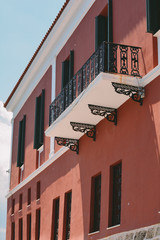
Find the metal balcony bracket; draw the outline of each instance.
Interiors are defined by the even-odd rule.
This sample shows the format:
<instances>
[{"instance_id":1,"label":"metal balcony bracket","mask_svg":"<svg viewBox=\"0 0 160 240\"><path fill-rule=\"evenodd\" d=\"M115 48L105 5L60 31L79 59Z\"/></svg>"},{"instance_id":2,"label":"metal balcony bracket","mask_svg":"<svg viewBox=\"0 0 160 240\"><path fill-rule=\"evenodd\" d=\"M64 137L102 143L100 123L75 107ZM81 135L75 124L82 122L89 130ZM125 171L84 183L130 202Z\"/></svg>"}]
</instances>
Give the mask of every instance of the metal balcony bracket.
<instances>
[{"instance_id":1,"label":"metal balcony bracket","mask_svg":"<svg viewBox=\"0 0 160 240\"><path fill-rule=\"evenodd\" d=\"M112 82L112 84L115 89L115 90L117 93L126 95L133 99L135 102L139 102L141 106L142 104L143 106L143 99L145 95L145 89L143 87L139 87L130 85L122 84L114 82Z\"/></svg>"},{"instance_id":2,"label":"metal balcony bracket","mask_svg":"<svg viewBox=\"0 0 160 240\"><path fill-rule=\"evenodd\" d=\"M74 122L70 122L71 126L72 126L73 130L78 132L85 133L88 137L93 138L94 142L96 139L96 127L95 125L80 123Z\"/></svg>"},{"instance_id":3,"label":"metal balcony bracket","mask_svg":"<svg viewBox=\"0 0 160 240\"><path fill-rule=\"evenodd\" d=\"M78 155L79 151L79 140L75 139L65 138L59 137L55 137L55 141L56 140L58 145L68 147L71 151L75 151Z\"/></svg>"},{"instance_id":4,"label":"metal balcony bracket","mask_svg":"<svg viewBox=\"0 0 160 240\"><path fill-rule=\"evenodd\" d=\"M113 122L114 122L115 125L117 125L117 109L106 107L94 105L88 104L89 109L90 109L92 114L94 115L98 115L106 118L108 121Z\"/></svg>"}]
</instances>

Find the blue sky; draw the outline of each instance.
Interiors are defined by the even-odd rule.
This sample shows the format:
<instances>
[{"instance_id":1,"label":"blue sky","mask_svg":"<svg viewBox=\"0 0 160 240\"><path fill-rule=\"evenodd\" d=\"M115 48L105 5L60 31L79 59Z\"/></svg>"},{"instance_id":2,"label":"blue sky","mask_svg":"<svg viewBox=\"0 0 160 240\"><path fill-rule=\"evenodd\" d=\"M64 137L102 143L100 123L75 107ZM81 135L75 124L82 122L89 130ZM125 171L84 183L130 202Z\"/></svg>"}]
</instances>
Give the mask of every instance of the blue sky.
<instances>
[{"instance_id":1,"label":"blue sky","mask_svg":"<svg viewBox=\"0 0 160 240\"><path fill-rule=\"evenodd\" d=\"M5 172L9 167L10 153L10 149L11 127L10 122L12 114L7 112L3 107L2 102L5 102L24 70L30 60L45 34L55 18L62 6L65 0L29 0L25 1L21 0L8 0L4 1L0 0L0 29L1 33L0 42L0 79L1 83L0 94L0 153L1 157L0 162L0 240L5 240L6 220L6 214L7 208L5 196L8 190L8 183L9 175Z\"/></svg>"},{"instance_id":2,"label":"blue sky","mask_svg":"<svg viewBox=\"0 0 160 240\"><path fill-rule=\"evenodd\" d=\"M0 28L1 32L0 45L0 80L3 86L0 90L0 99L3 103L5 101L24 70L35 51L48 29L58 13L62 6L65 0L29 0L25 1L21 0L8 0L4 1L0 0Z\"/></svg>"}]
</instances>

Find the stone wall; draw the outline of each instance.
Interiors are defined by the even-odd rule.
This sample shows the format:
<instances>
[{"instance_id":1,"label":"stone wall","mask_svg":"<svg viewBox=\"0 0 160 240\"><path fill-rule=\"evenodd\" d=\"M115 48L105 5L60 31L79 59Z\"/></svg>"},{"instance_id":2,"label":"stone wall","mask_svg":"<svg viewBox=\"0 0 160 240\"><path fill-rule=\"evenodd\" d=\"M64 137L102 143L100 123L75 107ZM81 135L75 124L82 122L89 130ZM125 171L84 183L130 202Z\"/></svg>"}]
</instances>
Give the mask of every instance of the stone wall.
<instances>
[{"instance_id":1,"label":"stone wall","mask_svg":"<svg viewBox=\"0 0 160 240\"><path fill-rule=\"evenodd\" d=\"M160 224L156 224L158 225L153 225L151 226L138 229L130 231L117 234L110 236L106 238L100 239L103 240L160 240Z\"/></svg>"}]
</instances>

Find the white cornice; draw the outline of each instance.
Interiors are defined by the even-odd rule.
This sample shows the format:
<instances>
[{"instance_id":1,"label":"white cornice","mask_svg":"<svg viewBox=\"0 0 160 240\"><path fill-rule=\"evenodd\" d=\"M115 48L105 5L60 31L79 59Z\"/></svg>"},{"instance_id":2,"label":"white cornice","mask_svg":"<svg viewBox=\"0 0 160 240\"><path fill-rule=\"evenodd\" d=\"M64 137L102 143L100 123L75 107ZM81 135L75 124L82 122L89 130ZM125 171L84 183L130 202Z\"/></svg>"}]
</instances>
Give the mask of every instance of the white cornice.
<instances>
[{"instance_id":1,"label":"white cornice","mask_svg":"<svg viewBox=\"0 0 160 240\"><path fill-rule=\"evenodd\" d=\"M33 62L29 68L23 79L7 105L7 110L13 112L14 119L18 113L27 99L30 95L48 68L52 63L53 59L59 52L63 47L67 41L79 24L88 11L95 1L96 0L70 0L70 1L64 10L61 16L55 25L47 38L41 48Z\"/></svg>"},{"instance_id":2,"label":"white cornice","mask_svg":"<svg viewBox=\"0 0 160 240\"><path fill-rule=\"evenodd\" d=\"M47 161L37 169L25 179L13 189L10 191L9 192L6 196L6 198L8 198L20 189L34 178L43 171L57 159L63 154L67 151L68 151L68 148L64 147L62 147L59 151L54 154L54 156Z\"/></svg>"},{"instance_id":3,"label":"white cornice","mask_svg":"<svg viewBox=\"0 0 160 240\"><path fill-rule=\"evenodd\" d=\"M67 151L68 151L68 148L64 147L63 147L57 152L42 165L30 175L22 182L9 192L6 197L8 198L25 185L35 177L43 171L49 166L63 154ZM144 86L144 87L157 77L160 75L160 65L159 65L156 67L150 72L141 79L137 80L136 78L132 80L134 81L134 84L138 85L140 82L140 86ZM112 76L112 80L116 81L116 75L113 74ZM125 78L128 76L124 76L124 79L122 78L123 83L125 83ZM101 73L102 77L104 74L105 73ZM131 82L130 83L131 85Z\"/></svg>"},{"instance_id":4,"label":"white cornice","mask_svg":"<svg viewBox=\"0 0 160 240\"><path fill-rule=\"evenodd\" d=\"M157 66L144 76L141 80L141 86L145 87L145 86L151 82L160 75L160 65L157 65Z\"/></svg>"},{"instance_id":5,"label":"white cornice","mask_svg":"<svg viewBox=\"0 0 160 240\"><path fill-rule=\"evenodd\" d=\"M128 100L129 96L125 96L121 94L116 94L114 89L111 83L114 82L131 85L137 86L141 86L141 79L132 76L106 73L101 72L75 100L68 107L49 127L45 132L46 136L51 137L59 136L60 137L66 137L75 139L79 139L84 133L77 132L72 130L70 123L71 121L76 122L88 122L91 124L96 125L103 119L100 117L92 118L90 112L88 108L88 103L95 105L106 106L114 108L119 108L119 106ZM81 109L83 109L83 114L81 114ZM94 96L98 96L98 103L96 97Z\"/></svg>"}]
</instances>

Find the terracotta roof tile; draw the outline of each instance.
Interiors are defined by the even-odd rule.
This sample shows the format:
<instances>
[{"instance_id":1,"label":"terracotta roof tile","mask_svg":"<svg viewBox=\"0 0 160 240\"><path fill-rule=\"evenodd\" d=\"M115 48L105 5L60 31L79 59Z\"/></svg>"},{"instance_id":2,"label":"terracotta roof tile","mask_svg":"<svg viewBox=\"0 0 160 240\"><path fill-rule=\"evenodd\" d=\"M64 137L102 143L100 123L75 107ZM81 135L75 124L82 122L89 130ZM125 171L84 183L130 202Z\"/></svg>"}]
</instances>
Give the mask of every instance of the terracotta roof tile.
<instances>
[{"instance_id":1,"label":"terracotta roof tile","mask_svg":"<svg viewBox=\"0 0 160 240\"><path fill-rule=\"evenodd\" d=\"M66 0L64 4L58 14L50 27L45 35L37 49L32 57L24 71L16 84L8 98L4 104L4 107L6 107L12 97L22 80L32 63L40 50L43 44L47 38L53 28L60 17L65 8L69 2L71 0Z\"/></svg>"}]
</instances>

